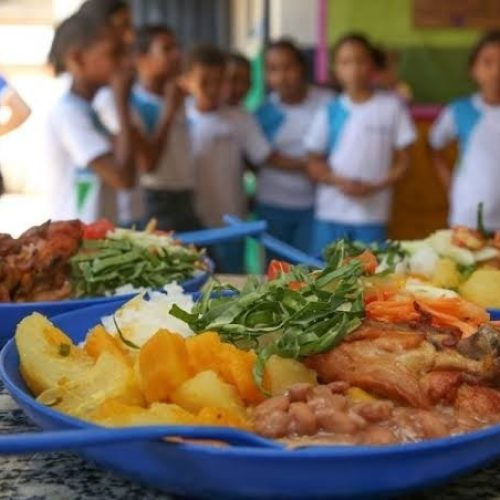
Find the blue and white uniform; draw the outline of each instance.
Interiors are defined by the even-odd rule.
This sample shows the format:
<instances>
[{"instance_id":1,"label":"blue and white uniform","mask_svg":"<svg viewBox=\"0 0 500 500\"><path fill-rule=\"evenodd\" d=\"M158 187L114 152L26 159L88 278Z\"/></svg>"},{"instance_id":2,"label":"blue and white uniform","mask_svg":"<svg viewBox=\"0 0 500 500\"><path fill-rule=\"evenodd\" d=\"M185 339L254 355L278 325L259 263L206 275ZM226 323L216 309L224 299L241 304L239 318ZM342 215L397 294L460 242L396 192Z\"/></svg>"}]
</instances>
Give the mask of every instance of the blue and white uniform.
<instances>
[{"instance_id":1,"label":"blue and white uniform","mask_svg":"<svg viewBox=\"0 0 500 500\"><path fill-rule=\"evenodd\" d=\"M460 148L460 157L454 173L450 197L450 209L449 224L475 227L479 202L484 202L484 219L486 227L492 230L500 230L500 193L497 182L500 176L500 106L492 106L485 103L478 93L468 97L457 100L447 106L435 123L430 134L430 144L435 149L441 149L453 140L457 140Z\"/></svg>"},{"instance_id":2,"label":"blue and white uniform","mask_svg":"<svg viewBox=\"0 0 500 500\"><path fill-rule=\"evenodd\" d=\"M312 233L315 187L304 172L294 172L278 169L268 165L264 165L259 169L257 192L258 211L260 216L267 220L269 232L278 238L304 251L310 251ZM304 100L300 104L291 105L283 103L275 92L270 94L266 101L256 112L256 117L264 134L267 138L275 151L294 158L304 158L306 154L303 140L310 126L312 118L333 96L333 92L315 87L310 87Z\"/></svg>"},{"instance_id":3,"label":"blue and white uniform","mask_svg":"<svg viewBox=\"0 0 500 500\"><path fill-rule=\"evenodd\" d=\"M333 100L317 114L305 140L307 150L311 153L326 155L328 163L332 171L346 178L363 182L376 183L386 179L392 164L394 150L404 149L416 140L415 129L407 109L398 97L393 94L384 92L376 92L370 99L362 103L355 103L347 95L343 94ZM320 184L317 189L315 209L316 223L315 250L319 251L330 242L341 237L367 242L385 239L386 227L390 214L392 195L392 189L388 188L368 196L360 197L348 196L335 186Z\"/></svg>"}]
</instances>

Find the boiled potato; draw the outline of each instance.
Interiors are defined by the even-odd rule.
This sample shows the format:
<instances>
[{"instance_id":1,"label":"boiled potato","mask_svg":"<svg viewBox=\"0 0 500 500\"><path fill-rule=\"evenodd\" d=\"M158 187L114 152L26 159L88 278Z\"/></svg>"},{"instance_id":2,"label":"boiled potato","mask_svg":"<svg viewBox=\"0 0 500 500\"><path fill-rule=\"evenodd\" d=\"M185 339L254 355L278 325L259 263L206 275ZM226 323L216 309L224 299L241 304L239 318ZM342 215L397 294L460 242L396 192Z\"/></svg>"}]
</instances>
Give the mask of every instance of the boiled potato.
<instances>
[{"instance_id":1,"label":"boiled potato","mask_svg":"<svg viewBox=\"0 0 500 500\"><path fill-rule=\"evenodd\" d=\"M26 383L35 396L50 388L56 387L82 376L92 368L93 360L85 352L73 345L72 340L56 327L45 317L37 313L33 313L21 321L16 329L15 340L20 359L20 371Z\"/></svg>"},{"instance_id":2,"label":"boiled potato","mask_svg":"<svg viewBox=\"0 0 500 500\"><path fill-rule=\"evenodd\" d=\"M243 404L236 390L233 386L226 383L212 370L207 370L199 373L185 382L173 393L171 398L174 403L191 412L197 412L206 407L215 407L224 408L232 410L243 410Z\"/></svg>"},{"instance_id":3,"label":"boiled potato","mask_svg":"<svg viewBox=\"0 0 500 500\"><path fill-rule=\"evenodd\" d=\"M126 404L115 399L110 399L104 401L95 411L90 418L92 421L108 427L125 426L160 425L193 425L197 422L195 416L175 404L154 403L147 409L139 406Z\"/></svg>"},{"instance_id":4,"label":"boiled potato","mask_svg":"<svg viewBox=\"0 0 500 500\"><path fill-rule=\"evenodd\" d=\"M137 368L143 392L148 403L170 401L170 397L174 390L191 377L192 373L188 358L188 354L184 340L180 335L164 330L160 330L144 344L139 353L137 361Z\"/></svg>"},{"instance_id":5,"label":"boiled potato","mask_svg":"<svg viewBox=\"0 0 500 500\"><path fill-rule=\"evenodd\" d=\"M495 308L500 308L500 270L491 268L484 268L475 271L466 282L461 285L459 289L460 294L466 299L484 307Z\"/></svg>"},{"instance_id":6,"label":"boiled potato","mask_svg":"<svg viewBox=\"0 0 500 500\"><path fill-rule=\"evenodd\" d=\"M317 384L317 375L315 371L308 368L299 361L292 359L283 358L273 355L267 362L265 372L264 384L266 388L273 396L281 394L285 392L291 386L298 383L304 383Z\"/></svg>"},{"instance_id":7,"label":"boiled potato","mask_svg":"<svg viewBox=\"0 0 500 500\"><path fill-rule=\"evenodd\" d=\"M448 258L441 258L437 261L432 277L432 283L438 287L456 289L459 285L461 281L461 276L458 269L457 264L452 260Z\"/></svg>"},{"instance_id":8,"label":"boiled potato","mask_svg":"<svg viewBox=\"0 0 500 500\"><path fill-rule=\"evenodd\" d=\"M62 412L79 417L87 417L106 400L112 398L123 403L140 406L144 405L144 400L133 369L123 358L105 350L100 356L95 364L81 376L61 386L49 389L38 396L40 401Z\"/></svg>"}]
</instances>

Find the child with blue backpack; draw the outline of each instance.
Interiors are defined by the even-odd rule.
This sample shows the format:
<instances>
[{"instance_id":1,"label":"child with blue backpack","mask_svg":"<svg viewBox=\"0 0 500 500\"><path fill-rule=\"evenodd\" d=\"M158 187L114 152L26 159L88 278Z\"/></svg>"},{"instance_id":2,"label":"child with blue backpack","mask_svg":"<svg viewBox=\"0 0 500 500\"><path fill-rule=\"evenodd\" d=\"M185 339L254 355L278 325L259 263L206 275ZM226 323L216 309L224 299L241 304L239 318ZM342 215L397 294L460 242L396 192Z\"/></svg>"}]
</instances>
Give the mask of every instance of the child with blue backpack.
<instances>
[{"instance_id":1,"label":"child with blue backpack","mask_svg":"<svg viewBox=\"0 0 500 500\"><path fill-rule=\"evenodd\" d=\"M387 228L391 207L392 187L406 172L410 163L409 147L415 140L415 130L407 109L398 97L392 93L375 91L371 85L374 68L373 47L363 35L349 34L340 39L334 49L334 66L336 76L342 87L342 93L320 110L315 117L305 140L305 145L309 155L308 169L310 176L317 184L315 211L314 252L319 254L324 247L333 241L342 238L368 243L385 241L387 234Z\"/></svg>"}]
</instances>

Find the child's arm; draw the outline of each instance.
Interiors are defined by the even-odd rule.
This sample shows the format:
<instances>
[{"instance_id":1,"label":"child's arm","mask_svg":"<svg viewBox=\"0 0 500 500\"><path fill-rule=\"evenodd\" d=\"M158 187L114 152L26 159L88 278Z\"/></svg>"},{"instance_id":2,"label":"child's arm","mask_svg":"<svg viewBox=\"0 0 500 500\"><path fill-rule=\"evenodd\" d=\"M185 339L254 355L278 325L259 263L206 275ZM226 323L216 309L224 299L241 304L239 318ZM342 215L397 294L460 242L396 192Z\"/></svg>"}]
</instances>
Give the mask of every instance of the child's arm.
<instances>
[{"instance_id":1,"label":"child's arm","mask_svg":"<svg viewBox=\"0 0 500 500\"><path fill-rule=\"evenodd\" d=\"M7 82L0 77L0 106L8 108L10 113L8 119L0 123L0 136L1 136L17 128L24 123L31 113L31 109L17 92L13 88L9 87Z\"/></svg>"},{"instance_id":2,"label":"child's arm","mask_svg":"<svg viewBox=\"0 0 500 500\"><path fill-rule=\"evenodd\" d=\"M97 157L89 162L89 167L93 169L102 179L107 184L117 189L134 187L135 181L134 150L133 130L130 117L129 106L129 98L132 80L128 77L120 76L114 80L113 87L119 124L118 132L113 143L112 152Z\"/></svg>"},{"instance_id":3,"label":"child's arm","mask_svg":"<svg viewBox=\"0 0 500 500\"><path fill-rule=\"evenodd\" d=\"M141 141L140 152L137 158L138 168L144 172L150 172L155 170L165 145L168 140L169 134L173 124L176 114L184 103L185 93L178 83L174 82L169 84L165 92L165 107L166 111L162 116L154 134L151 138L143 137Z\"/></svg>"},{"instance_id":4,"label":"child's arm","mask_svg":"<svg viewBox=\"0 0 500 500\"><path fill-rule=\"evenodd\" d=\"M432 153L432 160L438 176L445 190L449 191L451 185L452 177L452 165L450 165L444 154L442 150L434 150Z\"/></svg>"},{"instance_id":5,"label":"child's arm","mask_svg":"<svg viewBox=\"0 0 500 500\"><path fill-rule=\"evenodd\" d=\"M448 191L450 187L452 178L452 165L450 165L444 154L443 149L456 138L457 134L452 112L450 108L446 108L441 114L431 129L429 136L429 142L432 149L432 160L438 176L445 190Z\"/></svg>"},{"instance_id":6,"label":"child's arm","mask_svg":"<svg viewBox=\"0 0 500 500\"><path fill-rule=\"evenodd\" d=\"M297 158L291 157L275 151L272 151L267 159L266 163L270 166L274 168L289 171L302 171L306 170L307 166L307 162L305 158Z\"/></svg>"}]
</instances>

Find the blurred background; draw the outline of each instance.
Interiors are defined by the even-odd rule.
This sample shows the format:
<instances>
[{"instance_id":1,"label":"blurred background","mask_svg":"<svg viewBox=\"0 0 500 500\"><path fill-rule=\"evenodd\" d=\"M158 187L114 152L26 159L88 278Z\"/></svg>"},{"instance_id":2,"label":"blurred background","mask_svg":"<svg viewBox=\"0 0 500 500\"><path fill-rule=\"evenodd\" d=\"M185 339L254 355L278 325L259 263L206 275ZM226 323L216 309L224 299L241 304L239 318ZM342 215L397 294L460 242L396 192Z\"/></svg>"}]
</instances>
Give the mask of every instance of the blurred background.
<instances>
[{"instance_id":1,"label":"blurred background","mask_svg":"<svg viewBox=\"0 0 500 500\"><path fill-rule=\"evenodd\" d=\"M392 237L403 238L421 237L446 223L446 198L429 161L426 143L426 134L430 124L436 117L441 105L458 96L470 92L472 87L467 74L467 60L469 49L481 31L500 25L500 0L492 0L186 0L131 0L135 24L139 26L146 22L165 22L176 30L183 45L187 47L196 42L211 40L223 48L240 50L252 59L254 71L253 87L246 102L251 110L259 103L265 91L261 72L261 51L266 40L284 35L293 37L306 51L310 64L311 79L324 84L330 84L328 48L343 32L355 30L367 33L373 41L391 55L390 60L399 77L411 90L412 114L418 125L420 139L413 151L413 170L397 188L390 233ZM37 124L56 93L58 82L51 75L45 63L55 24L79 8L81 0L0 0L0 68L32 108L32 116L20 129L0 139L0 167L6 182L7 194L0 198L0 232L20 233L20 229L43 221L46 216L40 197L41 178L37 175L40 166L32 153L34 141L38 140Z\"/></svg>"}]
</instances>

